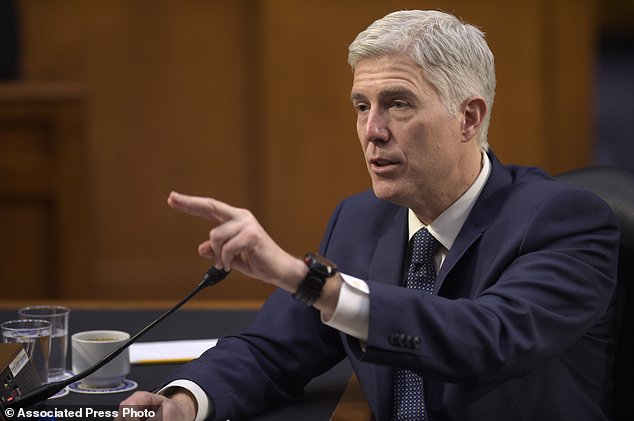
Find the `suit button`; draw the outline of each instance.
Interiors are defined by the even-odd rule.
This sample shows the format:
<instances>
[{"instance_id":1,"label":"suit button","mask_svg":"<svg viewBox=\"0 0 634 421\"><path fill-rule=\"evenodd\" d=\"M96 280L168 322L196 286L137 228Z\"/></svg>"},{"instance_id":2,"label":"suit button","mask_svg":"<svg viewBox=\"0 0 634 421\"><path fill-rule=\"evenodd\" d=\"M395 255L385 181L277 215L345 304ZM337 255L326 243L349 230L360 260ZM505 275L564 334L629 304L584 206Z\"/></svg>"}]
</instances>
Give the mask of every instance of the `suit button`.
<instances>
[{"instance_id":1,"label":"suit button","mask_svg":"<svg viewBox=\"0 0 634 421\"><path fill-rule=\"evenodd\" d=\"M421 348L420 347L421 340L420 337L416 336L414 336L412 340L412 348L417 349Z\"/></svg>"},{"instance_id":2,"label":"suit button","mask_svg":"<svg viewBox=\"0 0 634 421\"><path fill-rule=\"evenodd\" d=\"M402 333L391 333L389 337L389 342L394 345L399 346L401 347L406 346L406 335Z\"/></svg>"}]
</instances>

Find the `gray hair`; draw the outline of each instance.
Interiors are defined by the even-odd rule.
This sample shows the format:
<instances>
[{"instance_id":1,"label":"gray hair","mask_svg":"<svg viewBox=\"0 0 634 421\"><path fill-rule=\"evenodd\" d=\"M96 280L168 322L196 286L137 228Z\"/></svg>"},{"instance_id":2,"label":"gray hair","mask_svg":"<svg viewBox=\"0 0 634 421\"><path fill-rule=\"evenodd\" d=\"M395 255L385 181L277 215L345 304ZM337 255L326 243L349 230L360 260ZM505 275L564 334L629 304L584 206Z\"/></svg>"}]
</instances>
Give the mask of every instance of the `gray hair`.
<instances>
[{"instance_id":1,"label":"gray hair","mask_svg":"<svg viewBox=\"0 0 634 421\"><path fill-rule=\"evenodd\" d=\"M475 95L483 98L487 106L487 112L480 128L479 144L484 150L488 150L487 133L495 92L496 81L493 55L485 40L484 33L479 29L463 22L452 15L437 11L408 10L393 12L374 22L365 30L359 34L349 47L348 61L353 70L359 61L364 59L400 55L404 55L410 58L422 68L425 77L435 88L449 114L454 116L463 100Z\"/></svg>"}]
</instances>

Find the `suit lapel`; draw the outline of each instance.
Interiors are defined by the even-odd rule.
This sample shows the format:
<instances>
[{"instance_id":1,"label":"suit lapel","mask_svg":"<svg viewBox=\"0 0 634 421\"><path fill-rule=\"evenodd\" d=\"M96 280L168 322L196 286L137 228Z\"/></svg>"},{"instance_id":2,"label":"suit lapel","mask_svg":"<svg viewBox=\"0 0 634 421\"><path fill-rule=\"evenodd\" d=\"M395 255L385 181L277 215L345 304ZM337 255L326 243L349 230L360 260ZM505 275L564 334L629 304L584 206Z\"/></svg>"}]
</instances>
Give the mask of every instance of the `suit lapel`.
<instances>
[{"instance_id":1,"label":"suit lapel","mask_svg":"<svg viewBox=\"0 0 634 421\"><path fill-rule=\"evenodd\" d=\"M463 256L472 244L482 235L483 229L477 226L468 217L460 233L446 257L438 273L434 287L434 294L437 294L448 274L455 265Z\"/></svg>"},{"instance_id":2,"label":"suit lapel","mask_svg":"<svg viewBox=\"0 0 634 421\"><path fill-rule=\"evenodd\" d=\"M434 290L434 293L437 294L447 276L455 265L459 262L472 245L477 241L494 220L505 200L506 196L505 192L512 182L511 177L507 169L500 163L492 152L488 153L491 163L491 172L487 181L479 197L473 207L445 260L442 265L438 274Z\"/></svg>"},{"instance_id":3,"label":"suit lapel","mask_svg":"<svg viewBox=\"0 0 634 421\"><path fill-rule=\"evenodd\" d=\"M395 264L395 262L405 262L407 246L407 208L400 208L396 213L391 222L388 222L388 229L383 236L378 241L375 252L370 264L368 280L397 285L401 285L403 280L403 269L404 263L400 264Z\"/></svg>"}]
</instances>

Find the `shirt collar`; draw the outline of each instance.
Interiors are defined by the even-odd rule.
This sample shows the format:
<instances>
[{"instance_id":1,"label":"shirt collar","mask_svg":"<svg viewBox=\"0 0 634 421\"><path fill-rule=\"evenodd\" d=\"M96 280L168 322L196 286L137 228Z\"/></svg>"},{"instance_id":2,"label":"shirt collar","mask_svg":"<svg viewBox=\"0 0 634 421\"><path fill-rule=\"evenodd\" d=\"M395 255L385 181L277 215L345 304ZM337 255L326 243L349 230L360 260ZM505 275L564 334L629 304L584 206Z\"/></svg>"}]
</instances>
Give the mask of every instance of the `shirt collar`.
<instances>
[{"instance_id":1,"label":"shirt collar","mask_svg":"<svg viewBox=\"0 0 634 421\"><path fill-rule=\"evenodd\" d=\"M427 227L430 233L448 250L451 248L472 208L479 196L490 174L491 167L490 160L487 154L483 153L482 164L482 168L478 176L474 182L464 194L432 222ZM417 231L425 226L410 208L408 214L408 226L410 239Z\"/></svg>"}]
</instances>

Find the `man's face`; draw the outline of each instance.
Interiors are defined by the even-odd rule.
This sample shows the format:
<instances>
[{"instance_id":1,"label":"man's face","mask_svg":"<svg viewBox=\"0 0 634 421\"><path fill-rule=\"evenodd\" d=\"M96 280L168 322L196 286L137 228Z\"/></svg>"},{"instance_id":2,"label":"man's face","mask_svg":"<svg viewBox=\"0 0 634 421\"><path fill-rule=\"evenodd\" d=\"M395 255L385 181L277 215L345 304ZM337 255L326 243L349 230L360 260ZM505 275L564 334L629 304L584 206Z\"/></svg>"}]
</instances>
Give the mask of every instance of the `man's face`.
<instances>
[{"instance_id":1,"label":"man's face","mask_svg":"<svg viewBox=\"0 0 634 421\"><path fill-rule=\"evenodd\" d=\"M356 64L351 95L352 102L357 112L357 133L364 152L368 170L371 177L375 194L380 198L414 209L427 206L429 201L443 199L443 195L456 194L451 184L460 183L460 167L463 160L473 153L473 142L468 146L461 142L463 116L459 111L452 117L443 105L435 89L424 77L423 70L409 58L402 56L365 59Z\"/></svg>"}]
</instances>

